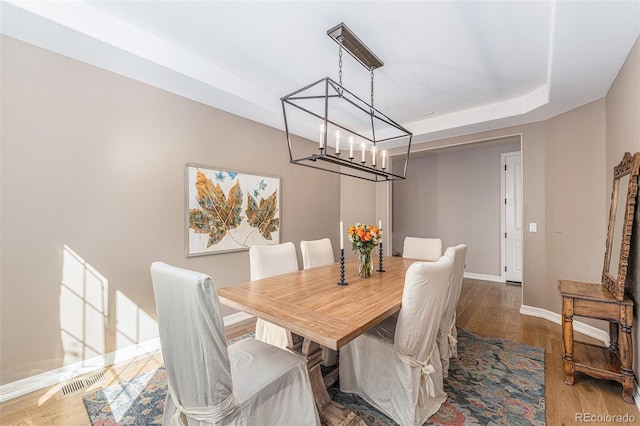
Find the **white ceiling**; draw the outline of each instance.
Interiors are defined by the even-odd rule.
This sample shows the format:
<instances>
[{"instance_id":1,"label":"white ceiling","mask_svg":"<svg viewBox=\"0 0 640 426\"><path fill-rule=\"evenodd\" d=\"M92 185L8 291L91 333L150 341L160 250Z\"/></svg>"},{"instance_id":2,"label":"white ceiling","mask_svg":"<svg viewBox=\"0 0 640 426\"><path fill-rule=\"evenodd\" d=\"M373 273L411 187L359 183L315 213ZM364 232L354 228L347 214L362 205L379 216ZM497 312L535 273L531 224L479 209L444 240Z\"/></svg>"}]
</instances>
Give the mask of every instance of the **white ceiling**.
<instances>
[{"instance_id":1,"label":"white ceiling","mask_svg":"<svg viewBox=\"0 0 640 426\"><path fill-rule=\"evenodd\" d=\"M624 1L344 1L336 2L298 1L141 1L1 2L1 33L89 63L276 128L284 128L280 97L326 76L338 80L338 45L326 35L327 30L343 21L385 64L375 72L375 107L414 133L416 142L543 120L605 96L640 32L640 0ZM343 85L365 100L369 98L369 72L346 54L343 69Z\"/></svg>"}]
</instances>

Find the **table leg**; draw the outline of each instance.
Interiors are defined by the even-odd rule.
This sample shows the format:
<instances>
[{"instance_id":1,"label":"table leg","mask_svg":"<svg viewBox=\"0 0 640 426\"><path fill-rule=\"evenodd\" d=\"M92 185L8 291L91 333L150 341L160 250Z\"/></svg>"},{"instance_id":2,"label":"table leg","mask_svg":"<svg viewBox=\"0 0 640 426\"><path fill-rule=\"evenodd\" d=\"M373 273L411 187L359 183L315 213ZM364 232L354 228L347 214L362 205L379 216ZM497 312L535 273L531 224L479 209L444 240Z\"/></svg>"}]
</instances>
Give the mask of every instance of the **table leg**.
<instances>
[{"instance_id":1,"label":"table leg","mask_svg":"<svg viewBox=\"0 0 640 426\"><path fill-rule=\"evenodd\" d=\"M321 370L322 352L320 345L308 339L293 333L288 332L289 349L301 355L307 359L308 370L312 388L317 408L323 425L340 425L367 426L354 412L331 400L324 383Z\"/></svg>"},{"instance_id":2,"label":"table leg","mask_svg":"<svg viewBox=\"0 0 640 426\"><path fill-rule=\"evenodd\" d=\"M619 350L622 378L621 384L623 388L622 395L625 402L629 403L633 403L633 397L635 385L634 374L632 365L633 361L632 331L633 315L633 306L624 306L621 313L621 317L619 343Z\"/></svg>"},{"instance_id":3,"label":"table leg","mask_svg":"<svg viewBox=\"0 0 640 426\"><path fill-rule=\"evenodd\" d=\"M609 321L609 333L610 337L609 350L616 353L619 353L619 330L620 326L617 322L613 321Z\"/></svg>"},{"instance_id":4,"label":"table leg","mask_svg":"<svg viewBox=\"0 0 640 426\"><path fill-rule=\"evenodd\" d=\"M565 384L573 385L574 381L574 368L573 345L574 341L573 332L573 299L569 297L563 297L562 313L563 321L562 336L563 334L563 349L564 353L563 355L565 375Z\"/></svg>"}]
</instances>

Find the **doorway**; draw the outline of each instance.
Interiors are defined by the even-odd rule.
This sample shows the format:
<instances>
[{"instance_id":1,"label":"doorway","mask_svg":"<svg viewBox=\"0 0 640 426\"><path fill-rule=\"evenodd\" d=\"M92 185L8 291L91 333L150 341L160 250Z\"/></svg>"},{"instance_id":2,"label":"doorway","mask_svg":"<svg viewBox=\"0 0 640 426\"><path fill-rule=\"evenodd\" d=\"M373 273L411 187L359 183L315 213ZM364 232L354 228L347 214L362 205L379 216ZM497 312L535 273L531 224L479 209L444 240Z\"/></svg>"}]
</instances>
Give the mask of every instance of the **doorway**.
<instances>
[{"instance_id":1,"label":"doorway","mask_svg":"<svg viewBox=\"0 0 640 426\"><path fill-rule=\"evenodd\" d=\"M503 235L502 242L502 276L504 282L522 284L522 253L523 249L522 238L522 177L521 156L521 152L510 152L501 154L501 159L503 172L502 187L502 229Z\"/></svg>"}]
</instances>

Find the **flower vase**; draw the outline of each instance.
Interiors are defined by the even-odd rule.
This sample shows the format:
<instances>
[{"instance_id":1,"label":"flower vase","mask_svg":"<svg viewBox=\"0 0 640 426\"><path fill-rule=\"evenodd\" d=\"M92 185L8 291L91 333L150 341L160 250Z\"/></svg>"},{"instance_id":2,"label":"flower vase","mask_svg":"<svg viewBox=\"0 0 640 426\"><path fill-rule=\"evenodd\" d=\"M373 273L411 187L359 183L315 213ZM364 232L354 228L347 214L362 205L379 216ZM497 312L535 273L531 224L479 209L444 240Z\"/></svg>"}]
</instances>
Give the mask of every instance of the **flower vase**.
<instances>
[{"instance_id":1,"label":"flower vase","mask_svg":"<svg viewBox=\"0 0 640 426\"><path fill-rule=\"evenodd\" d=\"M371 250L364 251L358 251L357 260L357 267L359 276L363 278L368 278L372 276L373 272L373 265L371 257Z\"/></svg>"}]
</instances>

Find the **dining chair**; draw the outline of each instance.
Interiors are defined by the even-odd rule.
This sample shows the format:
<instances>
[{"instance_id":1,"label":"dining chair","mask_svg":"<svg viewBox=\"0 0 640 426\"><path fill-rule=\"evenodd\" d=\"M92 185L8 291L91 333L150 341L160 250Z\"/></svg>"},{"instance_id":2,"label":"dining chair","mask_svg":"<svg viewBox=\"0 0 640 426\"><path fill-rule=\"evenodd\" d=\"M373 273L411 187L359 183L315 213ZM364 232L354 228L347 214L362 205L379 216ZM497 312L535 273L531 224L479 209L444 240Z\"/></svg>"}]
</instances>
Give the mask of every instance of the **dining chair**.
<instances>
[{"instance_id":1,"label":"dining chair","mask_svg":"<svg viewBox=\"0 0 640 426\"><path fill-rule=\"evenodd\" d=\"M400 425L421 425L438 410L447 397L443 389L443 374L437 340L439 325L442 317L449 279L454 264L453 253L449 252L434 262L415 262L407 270L399 315L390 317L341 348L339 360L341 391L358 394Z\"/></svg>"},{"instance_id":2,"label":"dining chair","mask_svg":"<svg viewBox=\"0 0 640 426\"><path fill-rule=\"evenodd\" d=\"M403 249L402 257L407 258L417 259L431 261L437 261L442 255L443 246L441 238L405 237Z\"/></svg>"},{"instance_id":3,"label":"dining chair","mask_svg":"<svg viewBox=\"0 0 640 426\"><path fill-rule=\"evenodd\" d=\"M449 359L457 357L457 340L456 317L456 310L459 299L463 281L467 248L466 244L461 244L454 247L448 247L444 255L449 255L453 252L454 263L448 285L444 311L437 339L437 343L440 355L444 377L448 377L448 373L450 364Z\"/></svg>"},{"instance_id":4,"label":"dining chair","mask_svg":"<svg viewBox=\"0 0 640 426\"><path fill-rule=\"evenodd\" d=\"M250 279L253 281L300 270L299 269L295 245L291 242L272 245L254 245L249 248L250 270ZM285 329L279 326L259 318L256 320L256 331L255 338L262 341L281 348L286 348L288 344L287 333Z\"/></svg>"},{"instance_id":5,"label":"dining chair","mask_svg":"<svg viewBox=\"0 0 640 426\"><path fill-rule=\"evenodd\" d=\"M330 264L335 262L334 254L330 238L322 238L324 239L306 241L304 240L300 242L300 246L303 262L303 269L308 269L324 265ZM322 357L324 366L332 366L337 364L337 351L322 346Z\"/></svg>"},{"instance_id":6,"label":"dining chair","mask_svg":"<svg viewBox=\"0 0 640 426\"><path fill-rule=\"evenodd\" d=\"M307 269L328 264L335 263L335 258L330 238L323 238L323 239L307 241L304 240L300 242L300 247L303 263L303 268Z\"/></svg>"},{"instance_id":7,"label":"dining chair","mask_svg":"<svg viewBox=\"0 0 640 426\"><path fill-rule=\"evenodd\" d=\"M302 357L248 337L228 347L217 292L210 277L201 273L168 265L162 262L154 262L150 269L156 305L162 355L167 373L168 391L165 403L162 424L198 426L211 425L288 424L294 419L296 424L320 425L306 363Z\"/></svg>"}]
</instances>

